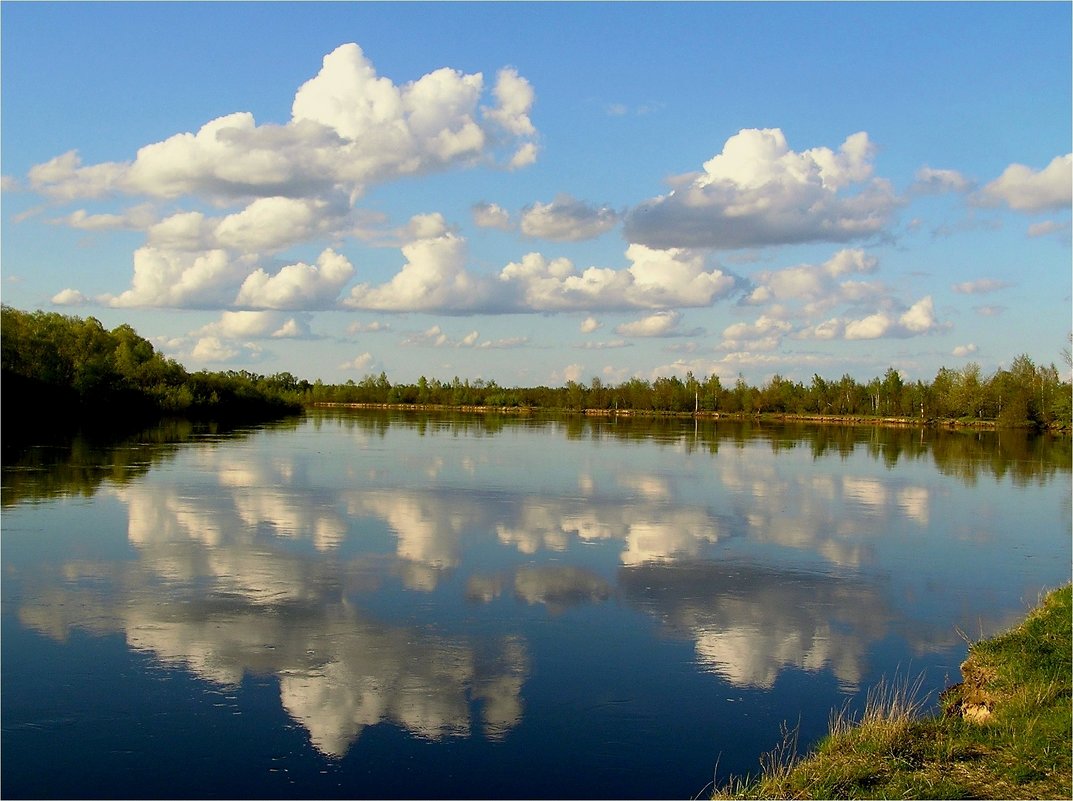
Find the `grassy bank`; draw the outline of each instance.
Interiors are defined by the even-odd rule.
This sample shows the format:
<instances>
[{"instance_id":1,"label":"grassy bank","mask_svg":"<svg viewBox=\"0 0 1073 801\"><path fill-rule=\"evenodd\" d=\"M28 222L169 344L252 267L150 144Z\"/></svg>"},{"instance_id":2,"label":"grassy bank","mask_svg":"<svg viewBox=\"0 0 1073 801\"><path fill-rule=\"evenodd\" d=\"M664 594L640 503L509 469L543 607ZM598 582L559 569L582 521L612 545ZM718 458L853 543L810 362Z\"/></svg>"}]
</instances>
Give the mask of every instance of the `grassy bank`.
<instances>
[{"instance_id":1,"label":"grassy bank","mask_svg":"<svg viewBox=\"0 0 1073 801\"><path fill-rule=\"evenodd\" d=\"M940 713L923 716L913 683L878 687L871 692L860 720L849 721L844 714L833 716L830 734L806 757L797 759L793 733L785 737L782 745L761 759L761 777L732 781L712 798L983 798L1036 799L1073 797L1071 714L1071 586L1049 593L1017 628L972 645L962 668L963 682L942 693Z\"/></svg>"}]
</instances>

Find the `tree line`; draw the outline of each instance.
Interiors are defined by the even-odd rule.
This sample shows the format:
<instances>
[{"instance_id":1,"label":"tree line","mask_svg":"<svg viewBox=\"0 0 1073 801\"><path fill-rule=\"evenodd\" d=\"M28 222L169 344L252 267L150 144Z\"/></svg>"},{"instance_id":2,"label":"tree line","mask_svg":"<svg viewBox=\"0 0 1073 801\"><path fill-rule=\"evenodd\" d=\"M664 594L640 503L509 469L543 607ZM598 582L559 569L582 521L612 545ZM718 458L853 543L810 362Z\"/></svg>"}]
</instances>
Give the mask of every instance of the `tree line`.
<instances>
[{"instance_id":1,"label":"tree line","mask_svg":"<svg viewBox=\"0 0 1073 801\"><path fill-rule=\"evenodd\" d=\"M159 417L174 416L195 419L264 419L301 411L303 394L292 377L266 377L243 371L189 373L181 364L162 355L128 324L108 330L94 317L83 318L39 311L28 313L5 305L0 311L0 364L3 387L3 426L5 435L18 434L20 423L47 422L51 428L70 428L88 424L103 427L138 425Z\"/></svg>"},{"instance_id":2,"label":"tree line","mask_svg":"<svg viewBox=\"0 0 1073 801\"><path fill-rule=\"evenodd\" d=\"M1037 365L1025 354L987 376L974 361L959 369L942 367L931 382L906 380L893 368L863 384L846 373L834 381L815 374L807 384L778 375L759 386L749 385L742 376L725 385L718 375L657 378L651 381L635 377L614 385L594 376L588 383L569 381L562 386L504 387L491 380L419 378L416 383L392 383L384 372L337 385L300 379L288 372L265 376L246 371L188 372L181 364L165 357L126 323L108 331L98 320L37 311L29 313L3 305L0 323L5 433L13 416L55 415L105 421L170 415L204 419L275 417L318 403L381 404L613 411L649 414L717 413L731 415L779 414L972 422L993 421L1005 427L1069 428L1073 402L1070 381L1063 379L1055 365Z\"/></svg>"},{"instance_id":3,"label":"tree line","mask_svg":"<svg viewBox=\"0 0 1073 801\"><path fill-rule=\"evenodd\" d=\"M569 381L561 387L501 387L494 381L454 379L448 382L422 377L415 383L391 383L385 373L331 386L317 380L304 395L307 403L403 404L490 407L520 407L574 411L593 410L664 414L717 413L732 415L789 414L832 417L903 418L926 421L994 422L1009 427L1068 428L1073 404L1071 383L1062 379L1055 365L1037 366L1028 355L1019 356L1008 366L986 377L975 361L959 369L941 368L931 382L906 380L893 368L863 384L847 374L834 381L815 374L807 385L778 375L760 386L749 385L741 376L729 386L714 374L698 380L694 375L662 377L651 381L635 377L617 384L606 384L596 376L588 383Z\"/></svg>"}]
</instances>

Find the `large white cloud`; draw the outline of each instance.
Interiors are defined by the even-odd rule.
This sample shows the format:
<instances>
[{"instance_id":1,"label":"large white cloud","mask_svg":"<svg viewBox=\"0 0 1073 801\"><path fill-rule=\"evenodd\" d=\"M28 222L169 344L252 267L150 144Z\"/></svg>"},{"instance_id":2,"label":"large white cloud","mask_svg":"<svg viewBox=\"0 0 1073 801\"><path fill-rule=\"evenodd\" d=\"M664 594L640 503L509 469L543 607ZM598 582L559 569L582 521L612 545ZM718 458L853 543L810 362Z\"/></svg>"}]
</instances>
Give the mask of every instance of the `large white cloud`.
<instances>
[{"instance_id":1,"label":"large white cloud","mask_svg":"<svg viewBox=\"0 0 1073 801\"><path fill-rule=\"evenodd\" d=\"M1044 169L1038 171L1021 164L1012 164L996 179L985 185L980 191L976 199L981 205L995 205L1004 204L1017 211L1032 212L1067 209L1073 204L1073 154L1055 157Z\"/></svg>"},{"instance_id":2,"label":"large white cloud","mask_svg":"<svg viewBox=\"0 0 1073 801\"><path fill-rule=\"evenodd\" d=\"M496 276L472 273L467 267L467 247L465 239L446 229L439 215L425 215L426 226L409 226L414 239L401 248L407 262L391 280L376 286L364 283L354 286L342 304L348 308L398 312L419 311L451 314L652 309L707 306L727 294L736 286L736 279L716 268L708 269L703 254L685 250L654 250L641 245L630 245L625 252L631 266L621 269L591 266L579 272L568 258L549 259L536 251L506 265Z\"/></svg>"},{"instance_id":3,"label":"large white cloud","mask_svg":"<svg viewBox=\"0 0 1073 801\"><path fill-rule=\"evenodd\" d=\"M473 162L503 145L511 151L503 156L509 163L536 133L528 116L534 97L530 84L511 70L502 70L494 90L497 103L484 109L478 106L484 90L483 76L442 68L401 86L378 74L358 44L345 44L325 56L319 73L296 90L289 123L258 125L250 112L235 112L207 122L198 131L181 133L140 148L132 162L113 162L84 166L73 150L31 169L28 178L33 189L61 200L97 196L116 191L159 198L176 198L192 195L215 201L275 197L308 198L341 188L354 197L370 184Z\"/></svg>"},{"instance_id":4,"label":"large white cloud","mask_svg":"<svg viewBox=\"0 0 1073 801\"><path fill-rule=\"evenodd\" d=\"M354 274L354 268L346 258L331 249L327 249L319 256L314 266L300 262L285 266L276 274L271 276L259 268L245 279L235 300L235 305L253 308L288 309L306 309L327 308L333 306L342 288Z\"/></svg>"},{"instance_id":5,"label":"large white cloud","mask_svg":"<svg viewBox=\"0 0 1073 801\"><path fill-rule=\"evenodd\" d=\"M430 235L419 238L403 246L402 252L407 261L400 271L388 282L379 286L373 286L363 283L353 288L343 303L349 308L396 312L415 311L464 312L477 310L486 306L489 284L468 273L466 266L467 251L465 239L451 232L433 230Z\"/></svg>"},{"instance_id":6,"label":"large white cloud","mask_svg":"<svg viewBox=\"0 0 1073 801\"><path fill-rule=\"evenodd\" d=\"M234 258L225 250L217 249L201 252L187 252L144 246L134 252L134 274L131 288L117 296L104 296L100 299L110 305L118 307L186 307L219 308L222 298L232 296L252 268L248 260Z\"/></svg>"},{"instance_id":7,"label":"large white cloud","mask_svg":"<svg viewBox=\"0 0 1073 801\"><path fill-rule=\"evenodd\" d=\"M791 150L781 129L745 129L727 140L722 151L703 165L703 172L690 176L678 189L640 204L626 217L625 234L629 241L656 247L707 247L727 249L818 241L845 242L878 234L888 223L899 202L888 182L872 177L873 145L865 132L853 134L844 141L837 152L823 146L800 152Z\"/></svg>"},{"instance_id":8,"label":"large white cloud","mask_svg":"<svg viewBox=\"0 0 1073 801\"><path fill-rule=\"evenodd\" d=\"M729 293L735 286L735 279L718 269L707 270L703 254L682 249L656 250L640 245L630 245L625 253L632 266L622 270L591 266L579 274L568 259L550 260L537 253L528 254L519 262L508 264L500 273L500 281L515 291L523 308L533 311L606 310L639 308L662 309L682 306L687 307L706 306Z\"/></svg>"}]
</instances>

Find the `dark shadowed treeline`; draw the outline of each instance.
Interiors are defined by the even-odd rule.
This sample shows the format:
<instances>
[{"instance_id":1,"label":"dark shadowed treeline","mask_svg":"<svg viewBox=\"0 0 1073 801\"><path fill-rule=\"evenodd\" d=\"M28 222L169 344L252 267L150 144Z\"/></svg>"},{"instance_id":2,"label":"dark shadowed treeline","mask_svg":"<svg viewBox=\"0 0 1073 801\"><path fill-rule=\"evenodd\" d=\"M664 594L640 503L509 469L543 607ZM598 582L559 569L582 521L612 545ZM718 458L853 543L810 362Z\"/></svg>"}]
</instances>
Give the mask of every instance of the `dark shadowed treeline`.
<instances>
[{"instance_id":1,"label":"dark shadowed treeline","mask_svg":"<svg viewBox=\"0 0 1073 801\"><path fill-rule=\"evenodd\" d=\"M658 378L651 382L637 377L613 386L594 378L587 384L570 381L564 387L503 388L494 381L452 379L451 383L421 377L416 384L392 384L384 373L341 385L313 384L305 399L312 403L410 404L454 406L521 407L575 411L592 410L666 414L698 412L747 415L782 414L834 417L908 418L925 421L952 420L967 422L993 421L1004 427L1066 428L1071 422L1071 387L1054 366L1036 366L1026 354L989 376L983 375L978 364L972 362L959 370L942 367L932 382L905 382L893 367L864 385L847 374L834 381L815 375L807 386L777 375L760 387L749 386L741 377L731 386L725 386L717 375L698 380L694 376Z\"/></svg>"},{"instance_id":2,"label":"dark shadowed treeline","mask_svg":"<svg viewBox=\"0 0 1073 801\"><path fill-rule=\"evenodd\" d=\"M0 320L0 342L3 396L3 430L5 438L16 437L24 429L44 425L57 430L89 426L108 427L138 425L166 415L198 419L262 419L300 410L303 387L289 374L267 377L245 372L189 372L177 362L166 358L127 324L108 330L95 318L81 318L40 311L30 313L4 306Z\"/></svg>"}]
</instances>

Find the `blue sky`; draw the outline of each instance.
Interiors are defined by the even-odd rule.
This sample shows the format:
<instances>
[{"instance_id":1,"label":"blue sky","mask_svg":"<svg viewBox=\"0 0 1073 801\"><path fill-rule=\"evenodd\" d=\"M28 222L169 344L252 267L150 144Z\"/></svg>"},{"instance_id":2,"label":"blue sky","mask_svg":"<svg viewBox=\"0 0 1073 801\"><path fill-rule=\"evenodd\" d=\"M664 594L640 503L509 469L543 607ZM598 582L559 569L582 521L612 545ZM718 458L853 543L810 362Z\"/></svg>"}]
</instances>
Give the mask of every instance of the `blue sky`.
<instances>
[{"instance_id":1,"label":"blue sky","mask_svg":"<svg viewBox=\"0 0 1073 801\"><path fill-rule=\"evenodd\" d=\"M1025 352L1040 364L1059 363L1071 329L1071 6L1067 3L431 3L4 3L0 9L2 104L2 298L10 306L97 317L109 328L125 321L190 369L244 369L339 382L385 371L393 381L460 377L529 385L693 373L761 383L776 373L807 382L813 374L869 379L893 366L911 380L975 360L987 373Z\"/></svg>"}]
</instances>

